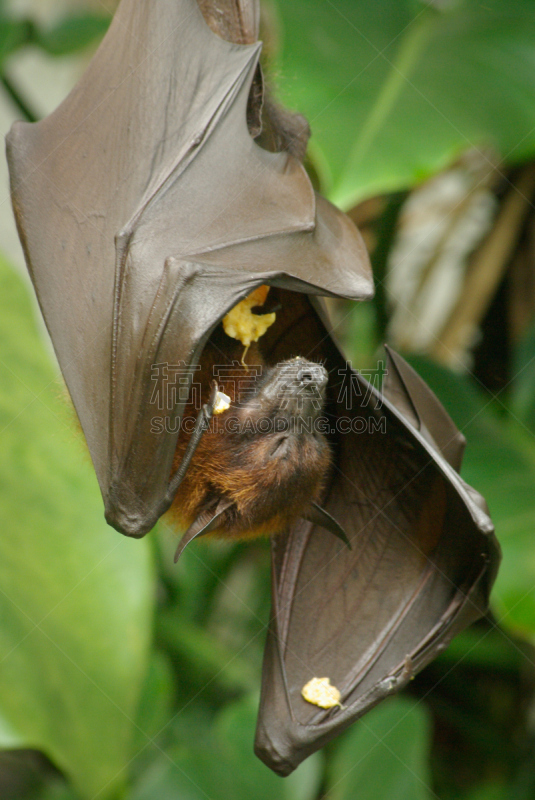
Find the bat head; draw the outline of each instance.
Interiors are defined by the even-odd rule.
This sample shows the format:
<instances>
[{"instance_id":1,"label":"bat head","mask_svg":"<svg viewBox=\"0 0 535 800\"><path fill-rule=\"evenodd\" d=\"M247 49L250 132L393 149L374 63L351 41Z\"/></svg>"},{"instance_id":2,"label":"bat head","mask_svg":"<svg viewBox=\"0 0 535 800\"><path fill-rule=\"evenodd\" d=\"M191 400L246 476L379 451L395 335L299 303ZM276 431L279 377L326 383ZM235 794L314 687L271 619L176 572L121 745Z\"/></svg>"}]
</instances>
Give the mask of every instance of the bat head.
<instances>
[{"instance_id":1,"label":"bat head","mask_svg":"<svg viewBox=\"0 0 535 800\"><path fill-rule=\"evenodd\" d=\"M323 414L328 374L322 365L300 358L294 358L267 369L255 382L254 391L242 402L234 395L230 409L213 418L210 427L201 439L175 499L174 512L181 526L195 532L201 522L218 514L217 532L231 538L273 534L287 529L320 494L331 462L331 453L324 434L326 420ZM177 462L181 459L186 442L182 440L182 448L177 449ZM231 394L237 378L236 370L231 384L226 386Z\"/></svg>"},{"instance_id":2,"label":"bat head","mask_svg":"<svg viewBox=\"0 0 535 800\"><path fill-rule=\"evenodd\" d=\"M328 373L322 365L298 357L279 364L267 372L263 381L259 382L257 395L252 402L253 407L260 408L263 414L288 420L288 424L308 414L311 419L316 419L323 408L325 400L325 392L328 380Z\"/></svg>"}]
</instances>

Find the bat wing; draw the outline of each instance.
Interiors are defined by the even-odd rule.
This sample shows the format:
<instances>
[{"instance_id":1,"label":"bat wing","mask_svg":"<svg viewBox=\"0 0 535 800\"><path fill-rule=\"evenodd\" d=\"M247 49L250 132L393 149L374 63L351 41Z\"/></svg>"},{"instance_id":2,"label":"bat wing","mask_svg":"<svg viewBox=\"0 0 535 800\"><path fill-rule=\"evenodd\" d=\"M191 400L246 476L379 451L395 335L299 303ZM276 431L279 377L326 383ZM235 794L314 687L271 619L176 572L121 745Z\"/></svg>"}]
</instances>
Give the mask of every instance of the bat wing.
<instances>
[{"instance_id":1,"label":"bat wing","mask_svg":"<svg viewBox=\"0 0 535 800\"><path fill-rule=\"evenodd\" d=\"M283 776L386 696L402 688L413 675L437 655L457 632L484 613L499 559L499 549L483 498L457 475L465 441L431 391L400 356L388 350L388 373L382 398L362 377L341 366L338 426L340 431L335 472L325 508L339 521L353 543L351 551L321 528L301 522L288 536L272 540L272 618L265 651L261 702L255 749L259 758ZM301 690L312 677L327 677L341 691L343 708L324 710L303 700Z\"/></svg>"},{"instance_id":2,"label":"bat wing","mask_svg":"<svg viewBox=\"0 0 535 800\"><path fill-rule=\"evenodd\" d=\"M315 196L302 165L287 153L270 153L256 146L246 127L246 105L261 46L232 44L211 33L194 0L122 0L107 34L82 80L53 114L36 124L16 123L9 134L8 147L13 204L28 266L54 347L87 440L111 524L128 535L143 536L167 507L165 499L184 401L180 391L168 391L180 368L189 369L199 357L204 343L221 316L261 282L309 293L362 298L372 295L372 280L363 242L351 222L325 200Z\"/></svg>"}]
</instances>

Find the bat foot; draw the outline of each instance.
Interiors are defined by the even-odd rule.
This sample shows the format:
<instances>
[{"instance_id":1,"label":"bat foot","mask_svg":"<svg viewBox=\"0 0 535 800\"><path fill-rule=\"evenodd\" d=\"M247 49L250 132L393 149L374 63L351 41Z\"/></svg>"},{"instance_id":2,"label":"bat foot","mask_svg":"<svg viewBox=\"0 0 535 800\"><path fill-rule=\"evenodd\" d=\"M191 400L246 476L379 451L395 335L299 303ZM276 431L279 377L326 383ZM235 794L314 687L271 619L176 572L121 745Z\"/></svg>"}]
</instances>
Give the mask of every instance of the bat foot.
<instances>
[{"instance_id":1,"label":"bat foot","mask_svg":"<svg viewBox=\"0 0 535 800\"><path fill-rule=\"evenodd\" d=\"M201 512L191 525L183 536L179 543L174 556L174 563L177 563L186 546L194 539L209 533L217 529L221 524L226 511L232 505L232 501L220 500L214 513L205 511Z\"/></svg>"},{"instance_id":2,"label":"bat foot","mask_svg":"<svg viewBox=\"0 0 535 800\"><path fill-rule=\"evenodd\" d=\"M350 551L352 549L351 544L344 530L335 518L331 516L328 512L316 503L312 502L311 506L303 518L329 531L344 543Z\"/></svg>"}]
</instances>

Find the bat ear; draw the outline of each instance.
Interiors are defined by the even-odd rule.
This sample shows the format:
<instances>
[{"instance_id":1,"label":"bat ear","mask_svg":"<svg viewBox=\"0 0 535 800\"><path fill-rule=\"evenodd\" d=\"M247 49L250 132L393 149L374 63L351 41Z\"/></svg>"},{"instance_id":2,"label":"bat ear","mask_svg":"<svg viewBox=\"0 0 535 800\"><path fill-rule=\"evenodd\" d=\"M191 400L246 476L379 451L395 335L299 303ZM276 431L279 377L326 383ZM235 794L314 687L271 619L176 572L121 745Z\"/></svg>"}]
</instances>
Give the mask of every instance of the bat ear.
<instances>
[{"instance_id":1,"label":"bat ear","mask_svg":"<svg viewBox=\"0 0 535 800\"><path fill-rule=\"evenodd\" d=\"M232 505L232 501L220 500L214 513L206 511L201 512L189 527L179 543L174 558L174 563L177 563L186 546L194 539L209 533L217 528L221 523L224 515L228 508Z\"/></svg>"},{"instance_id":2,"label":"bat ear","mask_svg":"<svg viewBox=\"0 0 535 800\"><path fill-rule=\"evenodd\" d=\"M313 501L312 504L303 518L329 531L346 544L347 547L351 550L351 544L344 530L334 517L332 516L324 509Z\"/></svg>"}]
</instances>

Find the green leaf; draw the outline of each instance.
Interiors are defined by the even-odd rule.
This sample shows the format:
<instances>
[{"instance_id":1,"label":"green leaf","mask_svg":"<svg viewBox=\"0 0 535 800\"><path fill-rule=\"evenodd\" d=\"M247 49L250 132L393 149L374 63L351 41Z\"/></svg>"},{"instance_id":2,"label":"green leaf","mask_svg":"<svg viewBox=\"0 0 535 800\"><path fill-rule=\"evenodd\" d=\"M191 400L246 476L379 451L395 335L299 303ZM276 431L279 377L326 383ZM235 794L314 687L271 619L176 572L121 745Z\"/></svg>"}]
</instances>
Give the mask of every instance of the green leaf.
<instances>
[{"instance_id":1,"label":"green leaf","mask_svg":"<svg viewBox=\"0 0 535 800\"><path fill-rule=\"evenodd\" d=\"M74 793L70 786L61 781L53 781L42 786L36 791L27 796L24 797L24 800L79 800L80 795Z\"/></svg>"},{"instance_id":2,"label":"green leaf","mask_svg":"<svg viewBox=\"0 0 535 800\"><path fill-rule=\"evenodd\" d=\"M176 800L207 800L252 800L315 800L318 794L322 773L322 758L320 754L315 754L299 767L291 778L279 778L258 760L253 753L253 744L256 721L257 701L249 697L238 702L228 705L211 725L189 725L187 739L174 745L157 759L133 794L132 800Z\"/></svg>"},{"instance_id":3,"label":"green leaf","mask_svg":"<svg viewBox=\"0 0 535 800\"><path fill-rule=\"evenodd\" d=\"M282 21L282 51L277 68L283 101L306 115L312 128L311 155L322 181L322 187L334 202L348 209L363 197L407 187L435 172L467 147L491 146L507 161L518 161L533 154L535 146L535 17L531 0L486 0L460 0L439 5L415 0L384 0L378 4L360 0L330 0L323 2L304 0L277 3Z\"/></svg>"},{"instance_id":4,"label":"green leaf","mask_svg":"<svg viewBox=\"0 0 535 800\"><path fill-rule=\"evenodd\" d=\"M528 331L516 349L514 356L512 369L513 377L511 404L512 413L519 419L521 423L525 424L531 433L535 435L535 325L528 330Z\"/></svg>"},{"instance_id":5,"label":"green leaf","mask_svg":"<svg viewBox=\"0 0 535 800\"><path fill-rule=\"evenodd\" d=\"M354 724L344 736L329 764L327 790L328 800L382 800L422 800L433 797L428 761L429 721L424 705L401 697L389 699Z\"/></svg>"},{"instance_id":6,"label":"green leaf","mask_svg":"<svg viewBox=\"0 0 535 800\"><path fill-rule=\"evenodd\" d=\"M36 31L35 43L53 56L59 56L78 51L104 36L110 23L111 18L106 15L86 13L86 14L71 15L63 19L52 28Z\"/></svg>"},{"instance_id":7,"label":"green leaf","mask_svg":"<svg viewBox=\"0 0 535 800\"><path fill-rule=\"evenodd\" d=\"M24 748L25 742L23 738L15 731L9 721L0 714L0 749L5 750L19 749Z\"/></svg>"},{"instance_id":8,"label":"green leaf","mask_svg":"<svg viewBox=\"0 0 535 800\"><path fill-rule=\"evenodd\" d=\"M519 640L515 641L508 636L504 636L503 631L498 627L483 630L478 626L471 626L456 636L437 660L449 670L462 662L463 666L472 668L482 671L489 671L496 675L506 672L517 674L521 668L526 654L524 650L528 651L532 647L527 643L520 645ZM531 661L531 652L528 657Z\"/></svg>"},{"instance_id":9,"label":"green leaf","mask_svg":"<svg viewBox=\"0 0 535 800\"><path fill-rule=\"evenodd\" d=\"M0 66L10 54L31 41L34 34L34 29L33 25L30 21L26 20L13 19L3 16L3 8L0 12Z\"/></svg>"},{"instance_id":10,"label":"green leaf","mask_svg":"<svg viewBox=\"0 0 535 800\"><path fill-rule=\"evenodd\" d=\"M479 786L465 796L466 800L512 800L513 797L519 800L522 796L517 793L509 787L505 785L501 782L486 783ZM523 797L528 797L524 793Z\"/></svg>"},{"instance_id":11,"label":"green leaf","mask_svg":"<svg viewBox=\"0 0 535 800\"><path fill-rule=\"evenodd\" d=\"M175 659L179 659L182 667L193 673L197 681L205 688L211 687L212 682L219 691L243 692L257 686L258 675L254 673L252 667L243 655L217 641L213 635L190 621L182 614L177 614L175 610L160 612L157 621L158 638Z\"/></svg>"},{"instance_id":12,"label":"green leaf","mask_svg":"<svg viewBox=\"0 0 535 800\"><path fill-rule=\"evenodd\" d=\"M158 544L159 571L179 605L182 616L200 623L205 623L211 608L215 593L220 589L221 583L240 558L243 551L243 546L220 540L211 541L208 546L198 549L187 548L176 565L173 560L179 536L177 530L161 523L158 527L157 545Z\"/></svg>"},{"instance_id":13,"label":"green leaf","mask_svg":"<svg viewBox=\"0 0 535 800\"><path fill-rule=\"evenodd\" d=\"M174 698L175 690L171 665L166 655L159 651L153 651L149 667L143 687L136 719L134 750L144 750L148 743L164 729L172 717L172 703Z\"/></svg>"},{"instance_id":14,"label":"green leaf","mask_svg":"<svg viewBox=\"0 0 535 800\"><path fill-rule=\"evenodd\" d=\"M151 623L153 579L148 543L122 538L104 523L102 503L90 461L78 442L81 436L71 422L54 372L35 329L28 293L20 278L0 260L0 427L2 443L0 454L0 618L0 714L24 745L42 750L69 776L82 797L112 797L124 780L142 681L146 670Z\"/></svg>"},{"instance_id":15,"label":"green leaf","mask_svg":"<svg viewBox=\"0 0 535 800\"><path fill-rule=\"evenodd\" d=\"M532 636L535 632L535 549L533 545L535 529L535 467L530 448L521 444L506 417L498 418L492 414L490 401L477 391L468 378L454 373L422 358L410 358L412 364L435 392L467 439L467 447L462 470L464 479L482 493L487 501L503 553L503 558L493 592L493 599L499 621L511 625ZM533 439L529 432L523 431L524 438Z\"/></svg>"}]
</instances>

